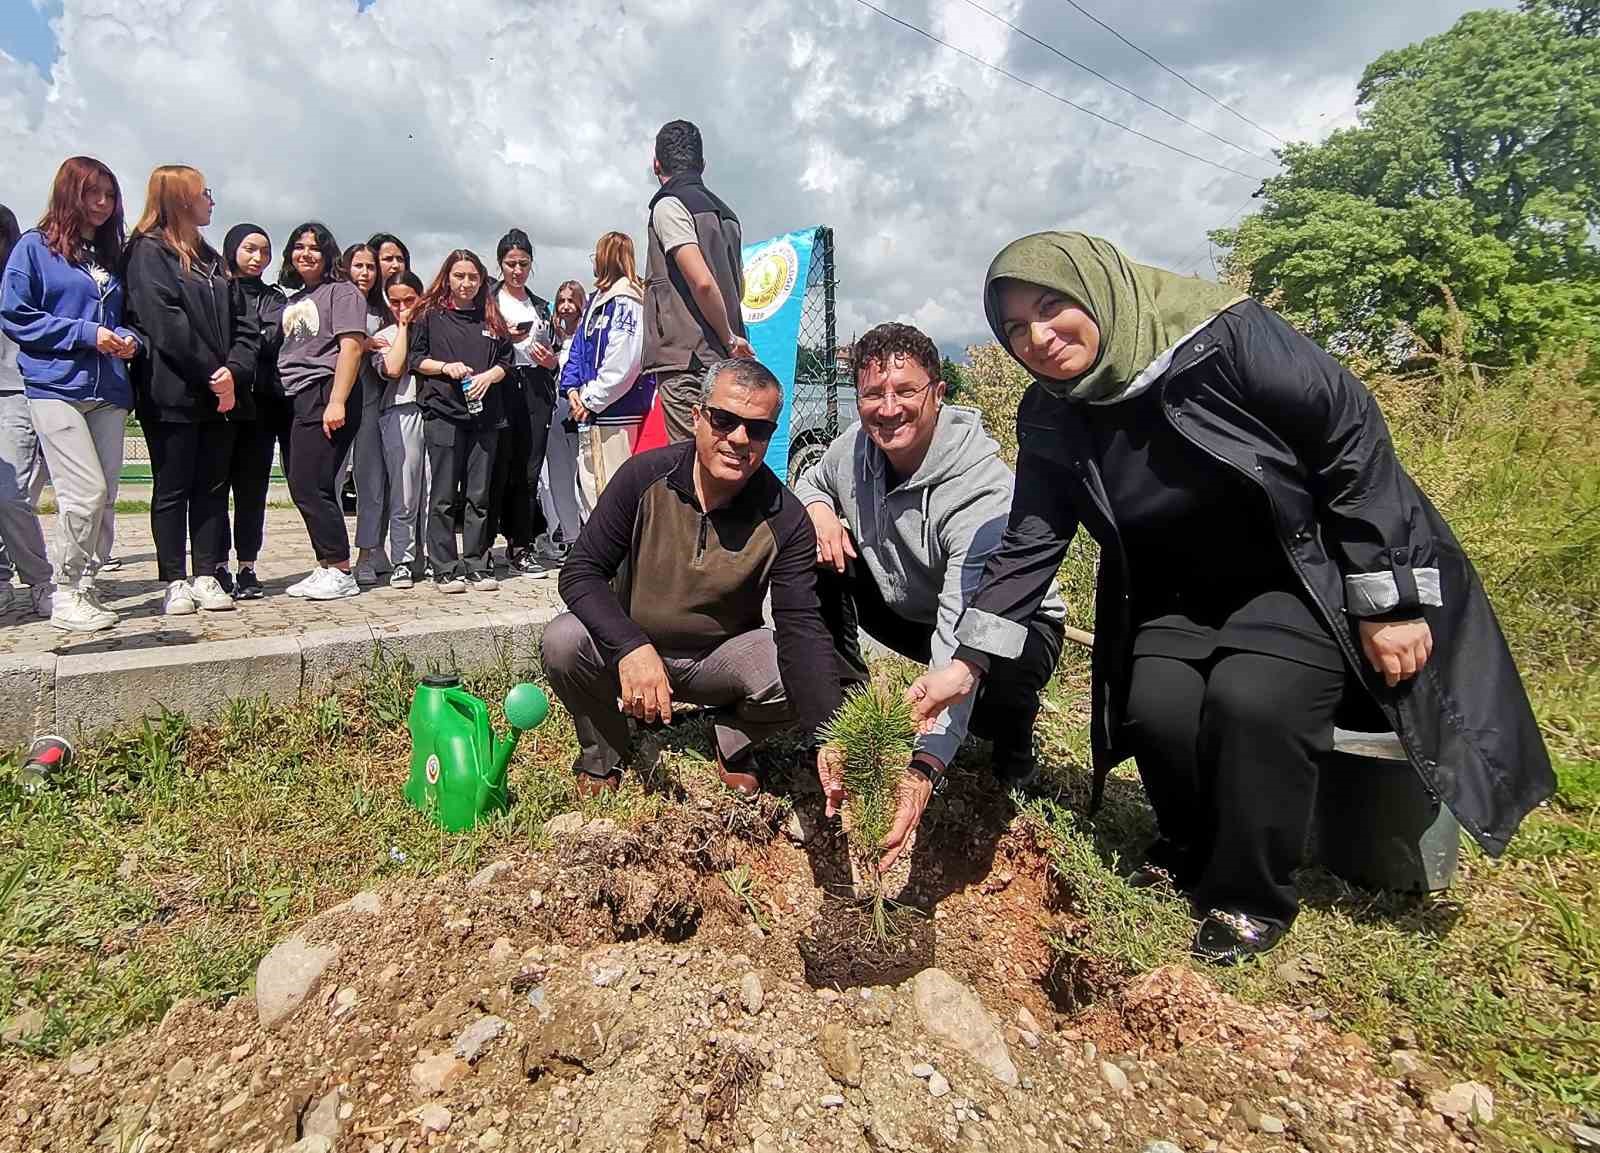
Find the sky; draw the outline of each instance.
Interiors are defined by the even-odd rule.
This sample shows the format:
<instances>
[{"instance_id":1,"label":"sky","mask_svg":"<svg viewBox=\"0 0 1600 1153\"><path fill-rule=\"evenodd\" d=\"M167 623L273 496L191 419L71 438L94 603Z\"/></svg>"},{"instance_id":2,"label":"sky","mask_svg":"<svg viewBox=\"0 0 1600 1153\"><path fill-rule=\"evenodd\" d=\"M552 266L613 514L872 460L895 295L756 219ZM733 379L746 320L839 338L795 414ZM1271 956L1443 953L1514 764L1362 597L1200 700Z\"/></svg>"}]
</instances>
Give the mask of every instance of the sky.
<instances>
[{"instance_id":1,"label":"sky","mask_svg":"<svg viewBox=\"0 0 1600 1153\"><path fill-rule=\"evenodd\" d=\"M59 161L76 152L97 156L119 175L132 224L153 165L184 162L202 170L217 199L212 242L236 221L260 223L281 247L291 226L310 217L326 221L345 245L381 229L405 238L425 280L450 248L465 244L489 258L506 227L523 227L537 245L534 287L547 295L566 277L590 280L593 240L612 228L633 234L642 261L654 131L667 119L693 119L705 135L706 183L738 212L747 243L815 223L835 228L841 337L890 319L918 324L948 351L987 338L980 298L983 270L1009 239L1046 228L1076 228L1113 238L1139 260L1209 277L1215 273L1206 233L1248 211L1260 178L1273 172L1275 140L1314 140L1353 122L1356 80L1377 54L1444 30L1474 5L1456 0L1120 0L1080 0L1081 6L1256 125L1241 120L1099 27L1065 0L871 0L879 8L1015 75L1013 80L848 0L0 0L0 198L27 224L38 217ZM1026 86L1024 81L1171 145L1248 175L1227 172L1160 147ZM1197 127L1122 93L1004 25L997 15Z\"/></svg>"}]
</instances>

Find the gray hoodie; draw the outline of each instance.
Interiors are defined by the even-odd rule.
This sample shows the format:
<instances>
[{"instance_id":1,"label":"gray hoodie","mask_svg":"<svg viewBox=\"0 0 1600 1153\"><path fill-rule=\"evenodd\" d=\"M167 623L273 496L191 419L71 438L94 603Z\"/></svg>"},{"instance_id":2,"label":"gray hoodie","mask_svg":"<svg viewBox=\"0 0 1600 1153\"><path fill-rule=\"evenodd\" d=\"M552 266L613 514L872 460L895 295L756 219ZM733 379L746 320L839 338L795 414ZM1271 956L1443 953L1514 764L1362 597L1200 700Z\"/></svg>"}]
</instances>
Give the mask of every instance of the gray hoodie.
<instances>
[{"instance_id":1,"label":"gray hoodie","mask_svg":"<svg viewBox=\"0 0 1600 1153\"><path fill-rule=\"evenodd\" d=\"M794 486L803 504L827 502L849 526L856 551L873 576L886 604L905 619L934 625L931 654L934 667L950 662L958 646L955 629L991 555L998 549L1011 507L1014 475L998 455L998 444L985 432L977 409L946 404L941 407L934 437L924 461L915 474L889 491L887 460L859 424L840 436ZM916 747L950 763L966 734L975 694L938 716L933 731L918 738ZM1047 618L1065 621L1065 607L1053 583L1040 610Z\"/></svg>"}]
</instances>

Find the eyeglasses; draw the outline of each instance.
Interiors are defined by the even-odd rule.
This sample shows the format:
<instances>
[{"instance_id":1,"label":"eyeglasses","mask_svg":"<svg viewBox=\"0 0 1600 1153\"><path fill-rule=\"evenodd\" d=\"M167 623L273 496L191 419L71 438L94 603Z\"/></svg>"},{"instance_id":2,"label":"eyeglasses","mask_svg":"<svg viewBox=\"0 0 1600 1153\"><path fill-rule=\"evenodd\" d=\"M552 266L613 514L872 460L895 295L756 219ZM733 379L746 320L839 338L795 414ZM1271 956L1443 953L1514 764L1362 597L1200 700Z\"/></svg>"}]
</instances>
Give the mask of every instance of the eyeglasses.
<instances>
[{"instance_id":1,"label":"eyeglasses","mask_svg":"<svg viewBox=\"0 0 1600 1153\"><path fill-rule=\"evenodd\" d=\"M903 405L910 406L918 403L920 397L930 389L935 382L931 381L924 385L916 388L899 388L887 391L858 392L857 396L858 404L862 407L875 409L883 405L891 393Z\"/></svg>"},{"instance_id":2,"label":"eyeglasses","mask_svg":"<svg viewBox=\"0 0 1600 1153\"><path fill-rule=\"evenodd\" d=\"M212 190L208 187L202 189L202 195L209 201L215 204L215 198Z\"/></svg>"},{"instance_id":3,"label":"eyeglasses","mask_svg":"<svg viewBox=\"0 0 1600 1153\"><path fill-rule=\"evenodd\" d=\"M698 408L704 414L714 432L720 437L726 437L742 426L752 442L769 442L778 428L777 420L748 418L715 406L705 405Z\"/></svg>"}]
</instances>

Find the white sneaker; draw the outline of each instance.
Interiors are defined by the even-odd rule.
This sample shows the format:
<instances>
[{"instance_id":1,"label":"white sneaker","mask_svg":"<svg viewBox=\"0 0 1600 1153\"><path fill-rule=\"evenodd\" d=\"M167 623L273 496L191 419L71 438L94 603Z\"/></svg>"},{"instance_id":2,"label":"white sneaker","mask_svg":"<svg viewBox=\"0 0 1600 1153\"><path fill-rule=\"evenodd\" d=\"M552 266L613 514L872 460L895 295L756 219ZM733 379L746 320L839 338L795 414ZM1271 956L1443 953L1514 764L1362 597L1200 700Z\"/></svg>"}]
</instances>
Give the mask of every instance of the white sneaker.
<instances>
[{"instance_id":1,"label":"white sneaker","mask_svg":"<svg viewBox=\"0 0 1600 1153\"><path fill-rule=\"evenodd\" d=\"M233 611L236 606L233 598L213 575L196 577L191 586L192 599L199 607L208 611Z\"/></svg>"},{"instance_id":2,"label":"white sneaker","mask_svg":"<svg viewBox=\"0 0 1600 1153\"><path fill-rule=\"evenodd\" d=\"M357 596L361 590L352 574L331 566L320 569L321 577L303 594L307 600L324 601L342 599Z\"/></svg>"},{"instance_id":3,"label":"white sneaker","mask_svg":"<svg viewBox=\"0 0 1600 1153\"><path fill-rule=\"evenodd\" d=\"M14 608L15 591L12 585L8 581L0 585L0 613L7 612Z\"/></svg>"},{"instance_id":4,"label":"white sneaker","mask_svg":"<svg viewBox=\"0 0 1600 1153\"><path fill-rule=\"evenodd\" d=\"M302 598L306 597L309 589L317 582L323 569L319 566L311 571L305 578L289 586L286 590L286 594L291 597Z\"/></svg>"},{"instance_id":5,"label":"white sneaker","mask_svg":"<svg viewBox=\"0 0 1600 1153\"><path fill-rule=\"evenodd\" d=\"M103 608L97 608L88 594L78 590L58 590L53 597L53 606L49 621L52 626L65 631L80 632L90 632L101 631L113 627L118 621L117 615Z\"/></svg>"},{"instance_id":6,"label":"white sneaker","mask_svg":"<svg viewBox=\"0 0 1600 1153\"><path fill-rule=\"evenodd\" d=\"M29 591L34 613L41 618L48 619L52 614L55 589L53 584L46 583L38 585L31 586Z\"/></svg>"},{"instance_id":7,"label":"white sneaker","mask_svg":"<svg viewBox=\"0 0 1600 1153\"><path fill-rule=\"evenodd\" d=\"M89 604L92 608L99 612L116 614L100 601L97 589L92 586L80 589L80 594Z\"/></svg>"},{"instance_id":8,"label":"white sneaker","mask_svg":"<svg viewBox=\"0 0 1600 1153\"><path fill-rule=\"evenodd\" d=\"M467 592L468 585L465 580L458 576L436 582L436 587L439 592L447 594L458 594Z\"/></svg>"},{"instance_id":9,"label":"white sneaker","mask_svg":"<svg viewBox=\"0 0 1600 1153\"><path fill-rule=\"evenodd\" d=\"M498 590L500 586L497 578L490 572L475 574L470 578L470 587L475 591L489 592Z\"/></svg>"},{"instance_id":10,"label":"white sneaker","mask_svg":"<svg viewBox=\"0 0 1600 1153\"><path fill-rule=\"evenodd\" d=\"M169 616L192 615L197 611L197 605L189 583L180 579L170 583L166 592L164 602L164 613Z\"/></svg>"},{"instance_id":11,"label":"white sneaker","mask_svg":"<svg viewBox=\"0 0 1600 1153\"><path fill-rule=\"evenodd\" d=\"M414 582L409 566L401 565L396 567L390 575L390 587L397 589L412 589Z\"/></svg>"}]
</instances>

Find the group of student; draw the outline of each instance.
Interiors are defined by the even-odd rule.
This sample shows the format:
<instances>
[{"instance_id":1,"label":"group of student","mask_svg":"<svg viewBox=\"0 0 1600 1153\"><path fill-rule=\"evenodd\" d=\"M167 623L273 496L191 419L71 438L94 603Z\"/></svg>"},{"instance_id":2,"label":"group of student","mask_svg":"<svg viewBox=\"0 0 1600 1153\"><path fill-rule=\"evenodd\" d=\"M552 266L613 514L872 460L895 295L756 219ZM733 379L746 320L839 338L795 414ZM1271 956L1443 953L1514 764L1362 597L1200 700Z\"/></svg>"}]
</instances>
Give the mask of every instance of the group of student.
<instances>
[{"instance_id":1,"label":"group of student","mask_svg":"<svg viewBox=\"0 0 1600 1153\"><path fill-rule=\"evenodd\" d=\"M225 610L265 594L257 573L274 455L279 459L318 563L287 595L317 600L343 599L381 581L406 589L427 574L445 594L498 588L492 545L502 535L509 569L536 577L555 572L610 477L631 456L660 384L668 428L687 428L694 372L723 355L750 355L739 312L742 283L738 221L699 181L701 139L694 125L678 120L661 129L655 164L664 189L651 203L651 298L648 302L629 235L611 230L596 241L591 290L569 279L552 303L530 291L535 246L515 227L498 240L493 270L471 249L452 250L425 284L400 238L384 231L342 250L328 227L312 220L289 231L274 285L263 280L275 252L266 228L243 222L227 230L220 253L205 239L215 201L198 169L166 164L151 172L144 210L125 240L122 192L110 168L86 156L62 164L38 227L23 234L9 210L0 214L0 537L38 612L64 631L99 631L118 620L97 595L97 574L110 565L127 413L136 413L152 468L151 523L167 615ZM53 572L34 507L47 476L59 509ZM354 558L341 496L347 473L356 490Z\"/></svg>"}]
</instances>

